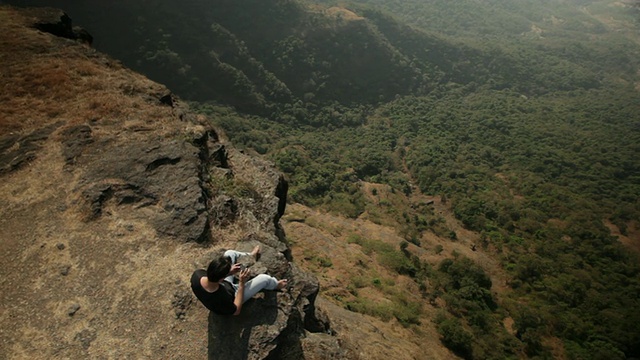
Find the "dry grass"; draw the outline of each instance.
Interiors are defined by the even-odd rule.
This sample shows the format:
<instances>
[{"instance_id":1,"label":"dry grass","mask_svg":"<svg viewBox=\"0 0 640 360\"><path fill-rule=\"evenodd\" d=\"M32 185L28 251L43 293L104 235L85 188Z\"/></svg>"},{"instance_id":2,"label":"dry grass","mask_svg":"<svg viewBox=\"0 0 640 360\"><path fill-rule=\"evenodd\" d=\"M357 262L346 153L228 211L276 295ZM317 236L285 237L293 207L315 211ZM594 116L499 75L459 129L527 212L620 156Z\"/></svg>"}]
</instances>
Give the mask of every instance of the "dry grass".
<instances>
[{"instance_id":1,"label":"dry grass","mask_svg":"<svg viewBox=\"0 0 640 360\"><path fill-rule=\"evenodd\" d=\"M5 22L7 31L0 33L0 45L2 52L0 59L0 80L3 85L0 94L0 134L18 132L36 125L41 126L62 120L70 124L84 123L107 118L123 120L139 125L152 124L156 129L175 120L175 115L170 107L160 105L149 94L166 92L163 87L122 67L119 63L97 54L91 49L81 44L53 37L23 25L28 21L17 15L14 9L3 6L0 10L0 21Z\"/></svg>"},{"instance_id":2,"label":"dry grass","mask_svg":"<svg viewBox=\"0 0 640 360\"><path fill-rule=\"evenodd\" d=\"M352 240L357 237L385 244L398 251L402 238L391 228L375 224L363 219L353 220L318 212L298 204L288 205L287 212L282 221L290 241L294 259L301 267L316 274L319 278L322 297L344 309L349 308L359 313L351 313L352 320L359 325L359 329L351 328L342 330L340 334L349 337L360 346L365 347L370 358L384 358L386 349L397 349L397 341L402 338L406 352L403 358L450 358L448 350L441 345L436 331L430 320L436 310L422 298L418 284L407 276L400 275L381 262L379 254L364 242L360 245ZM413 324L406 328L395 317L399 316L405 321L420 313L420 325ZM345 318L345 314L334 309L328 314L333 319ZM367 343L367 338L377 338L380 333L384 334L383 338L377 340L377 346ZM368 325L373 323L381 332L366 332ZM413 349L419 349L414 354Z\"/></svg>"},{"instance_id":3,"label":"dry grass","mask_svg":"<svg viewBox=\"0 0 640 360\"><path fill-rule=\"evenodd\" d=\"M603 220L604 224L608 227L612 235L617 237L620 242L627 247L638 254L640 254L640 228L639 224L635 221L631 221L627 223L626 235L623 235L618 227L609 220Z\"/></svg>"},{"instance_id":4,"label":"dry grass","mask_svg":"<svg viewBox=\"0 0 640 360\"><path fill-rule=\"evenodd\" d=\"M325 11L326 14L333 17L340 19L351 21L358 20L364 20L364 18L347 9L339 7L331 7Z\"/></svg>"},{"instance_id":5,"label":"dry grass","mask_svg":"<svg viewBox=\"0 0 640 360\"><path fill-rule=\"evenodd\" d=\"M424 207L415 204L428 204L435 216L440 217L447 228L456 231L457 240L439 236L431 231L425 231L420 239L421 246L407 244L407 251L435 267L445 258L449 258L455 253L471 259L477 264L492 278L494 295L498 296L507 291L506 281L507 277L490 250L478 249L474 251L472 245L478 243L480 237L477 233L464 229L454 216L450 208L437 197L426 196L416 191L408 197L381 184L363 183L363 191L367 200L366 212L358 219L354 220L318 212L297 204L289 206L283 222L288 237L292 242L293 258L304 268L319 276L323 296L337 305L370 315L394 325L388 331L398 336L406 330L412 331L411 340L424 349L427 342L429 351L420 355L429 358L436 358L447 351L443 348L431 319L445 303L438 297L432 305L421 296L420 285L408 276L400 275L392 269L400 252L400 245L404 240L400 230L402 225L397 215L406 212L412 219L415 212L423 211ZM402 331L396 317L411 325ZM413 324L415 313L419 313L420 326ZM427 294L431 291L428 281L424 282ZM331 266L323 266L324 258L330 260Z\"/></svg>"},{"instance_id":6,"label":"dry grass","mask_svg":"<svg viewBox=\"0 0 640 360\"><path fill-rule=\"evenodd\" d=\"M64 127L76 124L90 124L93 138L128 142L151 136L175 136L179 139L187 124L179 119L176 109L159 103L159 97L167 93L164 87L126 69L117 62L81 44L40 32L28 26L33 20L22 17L22 13L8 6L0 6L0 138L10 133L28 134L49 124L62 123L62 127L45 140L39 140L37 155L20 169L3 175L0 184L0 263L0 305L0 359L42 358L102 358L129 358L133 356L170 357L169 351L180 354L184 358L204 358L206 350L207 317L204 308L193 306L187 319L178 322L170 308L177 278L184 287L194 263L204 253L202 248L163 240L144 219L132 219L123 210L115 209L108 216L92 222L81 222L76 211L78 190L82 185L83 168L64 171L63 145L59 142ZM85 333L95 334L88 351L80 340ZM162 279L152 285L140 274L152 273ZM74 316L68 315L68 309L75 302L82 307ZM35 304L33 293L41 294ZM60 274L63 267L69 274ZM141 132L142 127L153 132Z\"/></svg>"}]
</instances>

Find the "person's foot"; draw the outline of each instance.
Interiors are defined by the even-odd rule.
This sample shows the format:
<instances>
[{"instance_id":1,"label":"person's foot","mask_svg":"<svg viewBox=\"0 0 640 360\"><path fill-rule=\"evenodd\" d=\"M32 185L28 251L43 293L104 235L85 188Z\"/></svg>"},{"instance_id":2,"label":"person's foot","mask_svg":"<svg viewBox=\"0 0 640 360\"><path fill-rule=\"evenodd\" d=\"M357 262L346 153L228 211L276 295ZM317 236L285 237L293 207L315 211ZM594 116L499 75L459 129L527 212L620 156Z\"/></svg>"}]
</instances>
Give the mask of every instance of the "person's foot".
<instances>
[{"instance_id":1,"label":"person's foot","mask_svg":"<svg viewBox=\"0 0 640 360\"><path fill-rule=\"evenodd\" d=\"M250 254L251 255L253 256L256 261L259 259L260 253L261 250L260 245L256 245Z\"/></svg>"},{"instance_id":2,"label":"person's foot","mask_svg":"<svg viewBox=\"0 0 640 360\"><path fill-rule=\"evenodd\" d=\"M286 279L281 279L283 280L279 280L277 285L276 290L281 290L287 286L288 282L288 280Z\"/></svg>"}]
</instances>

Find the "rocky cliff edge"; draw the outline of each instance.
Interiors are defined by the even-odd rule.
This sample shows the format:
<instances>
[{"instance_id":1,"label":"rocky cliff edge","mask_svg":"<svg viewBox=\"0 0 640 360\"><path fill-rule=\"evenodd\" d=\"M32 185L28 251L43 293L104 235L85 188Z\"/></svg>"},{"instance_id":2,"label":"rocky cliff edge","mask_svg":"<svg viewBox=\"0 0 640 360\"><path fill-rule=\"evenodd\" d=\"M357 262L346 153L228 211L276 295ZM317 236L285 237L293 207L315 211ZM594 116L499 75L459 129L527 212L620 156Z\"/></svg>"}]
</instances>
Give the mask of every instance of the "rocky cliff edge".
<instances>
[{"instance_id":1,"label":"rocky cliff edge","mask_svg":"<svg viewBox=\"0 0 640 360\"><path fill-rule=\"evenodd\" d=\"M166 88L124 68L120 63L90 48L91 36L73 25L60 9L19 9L0 5L0 191L0 358L172 358L249 359L320 359L356 357L333 336L328 317L314 305L319 281L293 264L284 232L278 223L286 204L287 181L269 163L241 152L221 140L206 118L195 115ZM264 292L249 302L239 317L214 316L195 300L188 286L192 270L205 266L220 248L247 250L260 243L263 250L259 261L250 263L253 273L266 272L291 281L285 292Z\"/></svg>"}]
</instances>

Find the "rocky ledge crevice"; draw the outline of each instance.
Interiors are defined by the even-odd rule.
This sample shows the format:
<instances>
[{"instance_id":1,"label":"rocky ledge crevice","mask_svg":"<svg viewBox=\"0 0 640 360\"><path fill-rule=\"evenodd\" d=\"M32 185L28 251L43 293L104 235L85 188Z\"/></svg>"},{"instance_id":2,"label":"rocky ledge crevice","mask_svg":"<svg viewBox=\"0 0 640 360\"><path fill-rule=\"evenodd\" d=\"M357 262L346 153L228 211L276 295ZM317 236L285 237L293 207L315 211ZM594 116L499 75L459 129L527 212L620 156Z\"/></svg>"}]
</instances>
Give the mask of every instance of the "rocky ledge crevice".
<instances>
[{"instance_id":1,"label":"rocky ledge crevice","mask_svg":"<svg viewBox=\"0 0 640 360\"><path fill-rule=\"evenodd\" d=\"M208 181L213 229L222 232L226 229L241 228L248 230L233 246L246 252L259 243L263 251L258 261L249 258L240 260L251 269L253 275L268 273L280 279L289 279L289 285L286 291L266 291L244 305L242 313L235 317L209 315L209 359L304 359L304 354L317 359L343 357L345 352L337 343L330 326L329 320L325 313L315 307L315 300L319 291L319 284L316 277L303 271L290 261L290 250L284 241L285 235L278 221L285 211L287 183L284 177L268 162L228 147L215 146L212 164L225 164L225 166L214 166L210 168ZM215 252L200 261L204 268ZM333 355L326 357L325 348L333 348ZM224 241L215 236L212 241ZM315 333L315 337L308 337L308 333Z\"/></svg>"}]
</instances>

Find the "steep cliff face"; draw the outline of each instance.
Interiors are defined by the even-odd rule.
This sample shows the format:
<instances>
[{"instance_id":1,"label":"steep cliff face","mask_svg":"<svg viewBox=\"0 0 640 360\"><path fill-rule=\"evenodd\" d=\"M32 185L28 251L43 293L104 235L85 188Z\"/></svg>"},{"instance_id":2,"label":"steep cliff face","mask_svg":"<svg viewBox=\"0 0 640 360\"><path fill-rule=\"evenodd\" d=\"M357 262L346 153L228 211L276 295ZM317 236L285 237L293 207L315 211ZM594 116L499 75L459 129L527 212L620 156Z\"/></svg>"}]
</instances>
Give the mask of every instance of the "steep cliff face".
<instances>
[{"instance_id":1,"label":"steep cliff face","mask_svg":"<svg viewBox=\"0 0 640 360\"><path fill-rule=\"evenodd\" d=\"M269 163L243 153L224 143L204 118L193 115L168 89L135 73L87 46L91 38L85 31L72 28L70 19L60 10L22 10L0 6L0 73L3 88L0 94L0 263L0 358L204 358L256 359L275 358L328 358L353 357L333 338L327 317L314 306L319 281L293 265L279 220L286 205L287 182ZM219 248L249 249L260 243L264 254L252 267L253 274L265 272L291 280L287 291L265 293L249 302L241 317L228 318L211 315L192 296L188 283L192 270L205 266Z\"/></svg>"}]
</instances>

